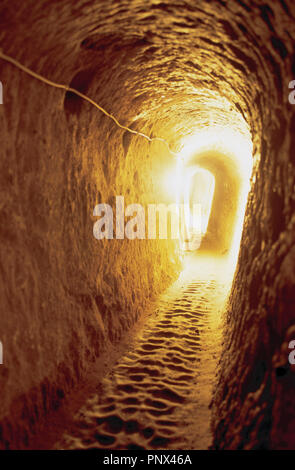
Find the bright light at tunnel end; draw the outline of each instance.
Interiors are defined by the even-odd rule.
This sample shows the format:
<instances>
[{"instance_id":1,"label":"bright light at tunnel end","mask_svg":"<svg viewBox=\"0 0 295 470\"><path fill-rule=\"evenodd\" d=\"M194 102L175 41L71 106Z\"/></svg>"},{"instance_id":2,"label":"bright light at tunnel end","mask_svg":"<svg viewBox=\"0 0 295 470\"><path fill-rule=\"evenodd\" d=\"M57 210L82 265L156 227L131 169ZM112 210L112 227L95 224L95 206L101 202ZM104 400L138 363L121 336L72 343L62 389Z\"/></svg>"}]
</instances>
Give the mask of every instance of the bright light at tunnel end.
<instances>
[{"instance_id":1,"label":"bright light at tunnel end","mask_svg":"<svg viewBox=\"0 0 295 470\"><path fill-rule=\"evenodd\" d=\"M234 157L237 161L241 171L245 177L250 178L252 170L252 150L253 146L251 136L247 127L241 132L228 126L226 127L216 125L202 129L189 136L182 139L180 146L181 149L178 154L177 161L178 162L177 171L178 172L181 165L185 165L193 155L195 155L204 151L221 151Z\"/></svg>"},{"instance_id":2,"label":"bright light at tunnel end","mask_svg":"<svg viewBox=\"0 0 295 470\"><path fill-rule=\"evenodd\" d=\"M198 157L206 152L220 152L236 168L241 183L231 245L227 251L227 257L234 268L239 250L245 212L252 170L252 141L249 131L240 132L233 128L216 125L202 129L187 137L182 139L179 154L168 171L163 170L163 187L170 200L169 204L160 203L150 204L146 208L139 203L129 204L126 208L123 195L116 196L115 218L112 206L105 204L98 204L93 211L93 215L101 218L94 223L93 234L96 239L122 239L126 238L130 240L158 239L169 239L178 240L180 252L195 251L199 250L202 240L206 234L210 218L213 203L216 179L219 175L214 175L200 164L198 164Z\"/></svg>"},{"instance_id":3,"label":"bright light at tunnel end","mask_svg":"<svg viewBox=\"0 0 295 470\"><path fill-rule=\"evenodd\" d=\"M175 168L174 177L170 175L174 181L174 183L177 188L177 201L183 200L187 185L188 175L192 176L197 167L198 157L199 156L209 151L212 155L216 152L223 154L235 165L241 182L238 204L234 226L234 234L227 255L229 269L232 275L235 269L240 246L246 207L250 185L253 163L253 158L252 156L253 146L250 132L246 124L242 132L228 126L220 126L216 125L202 129L183 139L181 147ZM210 217L212 201L207 205L210 207L207 211L207 217ZM185 179L182 175L186 175Z\"/></svg>"}]
</instances>

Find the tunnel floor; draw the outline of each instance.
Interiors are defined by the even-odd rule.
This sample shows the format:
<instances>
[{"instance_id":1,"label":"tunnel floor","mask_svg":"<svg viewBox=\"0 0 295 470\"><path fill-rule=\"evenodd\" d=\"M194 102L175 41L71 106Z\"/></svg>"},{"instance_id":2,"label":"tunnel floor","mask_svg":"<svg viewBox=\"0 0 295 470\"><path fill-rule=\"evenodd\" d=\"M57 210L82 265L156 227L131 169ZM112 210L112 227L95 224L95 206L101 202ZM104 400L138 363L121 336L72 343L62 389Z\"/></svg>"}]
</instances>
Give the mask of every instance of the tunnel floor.
<instances>
[{"instance_id":1,"label":"tunnel floor","mask_svg":"<svg viewBox=\"0 0 295 470\"><path fill-rule=\"evenodd\" d=\"M207 449L211 444L210 421L210 404L216 368L219 360L221 337L221 316L229 288L228 283L219 279L216 275L216 263L212 262L211 273L198 262L198 273L194 264L184 270L178 280L168 288L155 304L154 310L136 336L130 347L99 384L98 391L86 397L83 405L74 416L73 422L69 424L53 447L55 449L142 449ZM218 267L222 271L222 263Z\"/></svg>"}]
</instances>

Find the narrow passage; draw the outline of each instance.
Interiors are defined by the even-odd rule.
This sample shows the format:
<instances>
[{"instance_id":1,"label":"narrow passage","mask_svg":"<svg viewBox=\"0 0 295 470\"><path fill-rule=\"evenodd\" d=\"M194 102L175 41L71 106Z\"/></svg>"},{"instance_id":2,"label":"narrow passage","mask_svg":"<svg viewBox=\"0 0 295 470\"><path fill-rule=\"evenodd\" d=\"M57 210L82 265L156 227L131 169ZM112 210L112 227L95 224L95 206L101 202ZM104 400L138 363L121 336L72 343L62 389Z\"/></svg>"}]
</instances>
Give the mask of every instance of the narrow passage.
<instances>
[{"instance_id":1,"label":"narrow passage","mask_svg":"<svg viewBox=\"0 0 295 470\"><path fill-rule=\"evenodd\" d=\"M208 261L195 259L191 262L174 284L169 287L156 303L155 310L149 317L130 348L116 364L98 386L99 392L88 397L59 441L54 445L54 449L89 449L93 448L128 449L207 449L211 442L210 423L210 403L216 368L219 360L221 337L221 317L230 284L215 274L222 271L222 259L212 260L208 273Z\"/></svg>"}]
</instances>

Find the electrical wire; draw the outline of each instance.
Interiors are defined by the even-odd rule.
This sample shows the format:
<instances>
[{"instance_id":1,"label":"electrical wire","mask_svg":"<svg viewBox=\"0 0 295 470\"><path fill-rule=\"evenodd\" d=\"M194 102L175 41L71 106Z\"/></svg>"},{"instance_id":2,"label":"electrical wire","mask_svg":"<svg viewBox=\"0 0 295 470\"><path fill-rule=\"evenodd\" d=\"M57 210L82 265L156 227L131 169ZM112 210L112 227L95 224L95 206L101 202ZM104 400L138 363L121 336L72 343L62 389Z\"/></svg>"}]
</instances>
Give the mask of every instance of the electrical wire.
<instances>
[{"instance_id":1,"label":"electrical wire","mask_svg":"<svg viewBox=\"0 0 295 470\"><path fill-rule=\"evenodd\" d=\"M172 151L168 142L164 138L156 137L151 137L141 132L136 131L128 127L121 124L116 117L111 114L107 111L101 106L93 100L86 95L77 90L73 88L63 84L57 83L35 72L29 68L19 62L15 59L10 56L6 55L0 47L0 58L8 62L27 74L40 81L52 87L65 90L66 92L70 92L78 96L89 103L95 107L108 117L120 128L132 134L137 135L144 138L150 142L154 142L156 141L164 143L167 147L170 153L175 156L178 156L178 153Z\"/></svg>"}]
</instances>

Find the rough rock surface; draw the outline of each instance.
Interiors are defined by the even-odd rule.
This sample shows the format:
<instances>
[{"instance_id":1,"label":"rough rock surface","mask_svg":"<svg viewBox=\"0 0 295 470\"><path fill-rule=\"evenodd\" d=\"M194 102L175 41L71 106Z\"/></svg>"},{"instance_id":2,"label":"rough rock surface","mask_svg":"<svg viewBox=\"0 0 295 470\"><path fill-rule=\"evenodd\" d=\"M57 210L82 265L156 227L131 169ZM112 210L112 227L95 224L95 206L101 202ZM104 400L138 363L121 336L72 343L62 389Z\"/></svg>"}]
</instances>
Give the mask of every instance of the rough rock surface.
<instances>
[{"instance_id":1,"label":"rough rock surface","mask_svg":"<svg viewBox=\"0 0 295 470\"><path fill-rule=\"evenodd\" d=\"M254 146L254 170L239 260L225 327L224 348L213 409L214 448L292 448L295 444L295 405L290 392L295 385L294 371L287 363L286 348L294 323L294 223L294 180L295 108L288 101L288 83L295 78L294 7L292 0L265 1L259 0L181 0L39 1L2 0L0 10L0 46L4 52L51 79L72 86L92 97L125 124L149 134L165 136L175 148L182 136L215 122L244 130L244 119L251 129ZM28 446L36 422L51 409L56 408L67 391L78 382L108 342L117 341L136 319L151 295L163 289L179 269L174 243L133 241L99 242L92 237L93 209L97 201L113 203L115 194L124 194L128 202L147 203L166 199L161 191L160 170L172 158L161 144L152 144L123 132L91 106L72 95L39 83L0 59L1 80L4 86L4 104L0 109L1 161L0 175L1 185L0 334L4 349L4 365L0 367L1 409L1 447Z\"/></svg>"}]
</instances>

